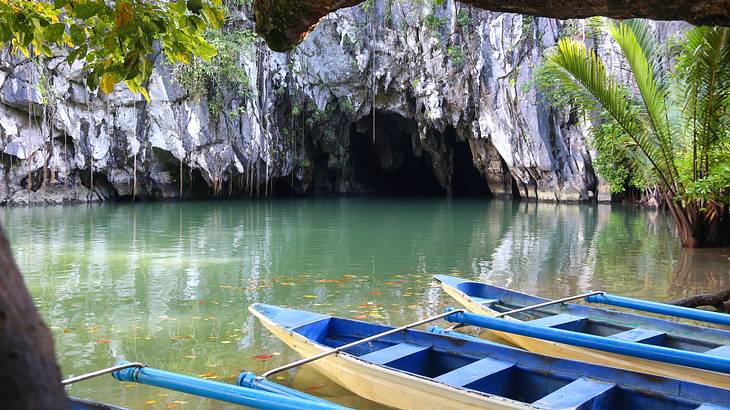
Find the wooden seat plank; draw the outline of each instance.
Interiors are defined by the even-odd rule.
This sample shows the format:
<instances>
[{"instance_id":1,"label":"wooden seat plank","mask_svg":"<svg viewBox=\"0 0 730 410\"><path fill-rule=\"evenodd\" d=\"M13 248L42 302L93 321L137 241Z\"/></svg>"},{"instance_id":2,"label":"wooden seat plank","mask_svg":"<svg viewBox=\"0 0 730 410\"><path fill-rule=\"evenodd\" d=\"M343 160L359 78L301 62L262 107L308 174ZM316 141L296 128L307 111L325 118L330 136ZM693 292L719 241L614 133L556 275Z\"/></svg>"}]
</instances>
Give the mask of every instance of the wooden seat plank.
<instances>
[{"instance_id":1,"label":"wooden seat plank","mask_svg":"<svg viewBox=\"0 0 730 410\"><path fill-rule=\"evenodd\" d=\"M710 350L705 352L705 354L727 358L730 358L730 345L724 345L726 346L721 346Z\"/></svg>"},{"instance_id":2,"label":"wooden seat plank","mask_svg":"<svg viewBox=\"0 0 730 410\"><path fill-rule=\"evenodd\" d=\"M532 320L524 323L534 326L556 328L567 330L579 331L581 327L588 319L584 317L579 317L567 314L559 314Z\"/></svg>"},{"instance_id":3,"label":"wooden seat plank","mask_svg":"<svg viewBox=\"0 0 730 410\"><path fill-rule=\"evenodd\" d=\"M639 327L609 336L611 338L640 343L659 345L663 344L667 334L664 332Z\"/></svg>"},{"instance_id":4,"label":"wooden seat plank","mask_svg":"<svg viewBox=\"0 0 730 410\"><path fill-rule=\"evenodd\" d=\"M360 356L360 358L374 364L385 365L399 359L426 351L430 349L430 346L422 346L405 343L401 343Z\"/></svg>"},{"instance_id":5,"label":"wooden seat plank","mask_svg":"<svg viewBox=\"0 0 730 410\"><path fill-rule=\"evenodd\" d=\"M458 387L467 387L472 384L499 373L507 371L516 366L515 363L507 362L490 358L484 358L444 374L435 378L436 381Z\"/></svg>"},{"instance_id":6,"label":"wooden seat plank","mask_svg":"<svg viewBox=\"0 0 730 410\"><path fill-rule=\"evenodd\" d=\"M533 403L533 406L544 409L577 409L575 410L601 408L601 401L609 399L610 393L616 386L615 384L582 377L549 394Z\"/></svg>"}]
</instances>

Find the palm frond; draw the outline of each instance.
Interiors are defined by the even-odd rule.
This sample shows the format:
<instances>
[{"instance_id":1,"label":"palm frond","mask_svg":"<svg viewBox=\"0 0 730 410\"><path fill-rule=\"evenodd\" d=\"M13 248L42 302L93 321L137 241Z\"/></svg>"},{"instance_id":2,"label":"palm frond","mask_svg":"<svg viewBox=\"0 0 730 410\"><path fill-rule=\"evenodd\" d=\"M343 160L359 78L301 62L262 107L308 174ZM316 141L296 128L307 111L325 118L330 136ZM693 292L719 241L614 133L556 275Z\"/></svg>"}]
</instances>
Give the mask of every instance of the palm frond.
<instances>
[{"instance_id":1,"label":"palm frond","mask_svg":"<svg viewBox=\"0 0 730 410\"><path fill-rule=\"evenodd\" d=\"M631 141L650 163L652 167L666 186L670 187L671 176L666 175L666 171L662 164L662 154L652 135L649 125L642 119L641 108L633 102L627 89L608 74L600 59L593 50L589 51L579 42L568 39L561 39L555 52L549 55L544 65L545 69L542 75L550 75L563 90L574 96L581 107L588 109L593 109L600 105L625 132L629 137Z\"/></svg>"},{"instance_id":2,"label":"palm frond","mask_svg":"<svg viewBox=\"0 0 730 410\"><path fill-rule=\"evenodd\" d=\"M679 60L677 66L678 99L683 102L683 117L687 133L687 138L691 140L693 151L693 179L697 180L703 178L713 166L710 153L730 132L727 126L728 116L730 116L730 29L721 27L697 27L687 32L683 55Z\"/></svg>"},{"instance_id":3,"label":"palm frond","mask_svg":"<svg viewBox=\"0 0 730 410\"><path fill-rule=\"evenodd\" d=\"M649 134L648 143L655 145L660 154L656 160L675 187L680 180L676 165L674 150L674 136L677 130L670 121L667 102L668 96L668 88L662 77L659 58L657 56L656 44L653 40L645 22L638 20L632 20L628 23L613 24L608 28L611 34L621 48L634 76L641 100L649 126Z\"/></svg>"}]
</instances>

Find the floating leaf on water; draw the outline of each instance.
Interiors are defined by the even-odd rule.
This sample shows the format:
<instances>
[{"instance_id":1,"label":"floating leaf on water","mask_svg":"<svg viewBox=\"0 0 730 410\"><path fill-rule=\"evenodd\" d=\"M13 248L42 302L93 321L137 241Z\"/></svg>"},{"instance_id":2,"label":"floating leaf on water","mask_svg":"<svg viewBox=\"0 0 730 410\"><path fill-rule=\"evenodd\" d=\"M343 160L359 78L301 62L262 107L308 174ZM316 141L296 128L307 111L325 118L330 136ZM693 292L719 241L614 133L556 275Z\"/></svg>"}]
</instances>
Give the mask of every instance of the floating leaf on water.
<instances>
[{"instance_id":1,"label":"floating leaf on water","mask_svg":"<svg viewBox=\"0 0 730 410\"><path fill-rule=\"evenodd\" d=\"M367 317L367 315L358 315L353 317L356 319L366 319Z\"/></svg>"},{"instance_id":2,"label":"floating leaf on water","mask_svg":"<svg viewBox=\"0 0 730 410\"><path fill-rule=\"evenodd\" d=\"M72 330L68 328L64 328L63 331L63 333L68 333L72 332Z\"/></svg>"},{"instance_id":3,"label":"floating leaf on water","mask_svg":"<svg viewBox=\"0 0 730 410\"><path fill-rule=\"evenodd\" d=\"M302 390L305 391L310 391L320 389L326 385L322 384L320 385L316 385L308 387Z\"/></svg>"},{"instance_id":4,"label":"floating leaf on water","mask_svg":"<svg viewBox=\"0 0 730 410\"><path fill-rule=\"evenodd\" d=\"M194 355L186 355L185 358L188 359L194 359L198 356Z\"/></svg>"},{"instance_id":5,"label":"floating leaf on water","mask_svg":"<svg viewBox=\"0 0 730 410\"><path fill-rule=\"evenodd\" d=\"M214 379L218 377L216 373L217 372L209 371L197 375L197 377L207 379Z\"/></svg>"},{"instance_id":6,"label":"floating leaf on water","mask_svg":"<svg viewBox=\"0 0 730 410\"><path fill-rule=\"evenodd\" d=\"M224 288L228 289L230 288L234 288L234 286L230 285L219 285L220 288Z\"/></svg>"},{"instance_id":7,"label":"floating leaf on water","mask_svg":"<svg viewBox=\"0 0 730 410\"><path fill-rule=\"evenodd\" d=\"M261 354L252 357L253 359L262 360L267 360L273 358L273 355L269 354Z\"/></svg>"},{"instance_id":8,"label":"floating leaf on water","mask_svg":"<svg viewBox=\"0 0 730 410\"><path fill-rule=\"evenodd\" d=\"M283 376L276 376L276 379L279 380L283 380L286 378Z\"/></svg>"},{"instance_id":9,"label":"floating leaf on water","mask_svg":"<svg viewBox=\"0 0 730 410\"><path fill-rule=\"evenodd\" d=\"M369 293L369 294L374 295L380 295L384 293L380 291L372 291L370 292Z\"/></svg>"},{"instance_id":10,"label":"floating leaf on water","mask_svg":"<svg viewBox=\"0 0 730 410\"><path fill-rule=\"evenodd\" d=\"M95 342L100 343L109 343L113 341L110 339L96 339Z\"/></svg>"},{"instance_id":11,"label":"floating leaf on water","mask_svg":"<svg viewBox=\"0 0 730 410\"><path fill-rule=\"evenodd\" d=\"M229 340L224 340L220 342L223 344L229 344L232 342Z\"/></svg>"},{"instance_id":12,"label":"floating leaf on water","mask_svg":"<svg viewBox=\"0 0 730 410\"><path fill-rule=\"evenodd\" d=\"M155 400L148 400L144 402L146 403L144 404L152 405L157 403L157 401Z\"/></svg>"},{"instance_id":13,"label":"floating leaf on water","mask_svg":"<svg viewBox=\"0 0 730 410\"><path fill-rule=\"evenodd\" d=\"M280 356L281 354L281 352L272 352L272 355L275 356Z\"/></svg>"}]
</instances>

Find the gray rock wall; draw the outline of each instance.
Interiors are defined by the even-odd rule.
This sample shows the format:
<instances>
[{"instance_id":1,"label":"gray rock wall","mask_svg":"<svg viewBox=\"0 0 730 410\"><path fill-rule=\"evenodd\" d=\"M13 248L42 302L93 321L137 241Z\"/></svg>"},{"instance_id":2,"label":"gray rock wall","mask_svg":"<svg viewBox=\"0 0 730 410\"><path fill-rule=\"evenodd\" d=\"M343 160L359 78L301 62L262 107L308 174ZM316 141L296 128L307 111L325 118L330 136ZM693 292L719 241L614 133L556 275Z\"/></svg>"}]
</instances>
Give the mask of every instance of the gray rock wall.
<instances>
[{"instance_id":1,"label":"gray rock wall","mask_svg":"<svg viewBox=\"0 0 730 410\"><path fill-rule=\"evenodd\" d=\"M562 22L551 19L483 11L449 1L441 8L426 3L383 0L330 14L298 48L288 53L272 53L261 41L243 47L239 63L249 77L249 93L223 89L222 109L213 117L206 98L192 98L178 82L171 67L160 58L148 85L150 103L119 85L109 97L86 89L81 68L65 64L63 56L38 62L3 53L0 65L0 202L13 204L100 201L112 199L280 195L314 193L412 193L462 194L564 201L610 199L593 172L585 140L586 126L545 104L538 96L531 78L543 55L567 30L586 29L583 21ZM605 37L597 45L603 54L621 64ZM658 23L657 31L665 37L678 28L667 23ZM240 11L239 27L251 27L245 10Z\"/></svg>"}]
</instances>

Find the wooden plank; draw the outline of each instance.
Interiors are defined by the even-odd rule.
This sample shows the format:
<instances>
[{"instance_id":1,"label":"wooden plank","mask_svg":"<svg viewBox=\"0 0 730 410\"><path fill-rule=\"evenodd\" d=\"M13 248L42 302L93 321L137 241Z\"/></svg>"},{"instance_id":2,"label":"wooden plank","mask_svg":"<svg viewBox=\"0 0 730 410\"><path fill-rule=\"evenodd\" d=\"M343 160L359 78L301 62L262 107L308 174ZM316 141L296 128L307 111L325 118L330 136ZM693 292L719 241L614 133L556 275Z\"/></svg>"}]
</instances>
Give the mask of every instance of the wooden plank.
<instances>
[{"instance_id":1,"label":"wooden plank","mask_svg":"<svg viewBox=\"0 0 730 410\"><path fill-rule=\"evenodd\" d=\"M474 383L503 372L507 371L516 366L514 363L488 358L484 358L444 374L435 378L436 381L458 387L466 387Z\"/></svg>"},{"instance_id":2,"label":"wooden plank","mask_svg":"<svg viewBox=\"0 0 730 410\"><path fill-rule=\"evenodd\" d=\"M500 302L500 299L491 299L478 297L470 296L471 299L475 302L483 306L489 306L496 303Z\"/></svg>"},{"instance_id":3,"label":"wooden plank","mask_svg":"<svg viewBox=\"0 0 730 410\"><path fill-rule=\"evenodd\" d=\"M401 343L370 353L360 356L360 358L377 365L385 365L399 359L426 351L426 350L430 349L430 346L422 346L405 343Z\"/></svg>"},{"instance_id":4,"label":"wooden plank","mask_svg":"<svg viewBox=\"0 0 730 410\"><path fill-rule=\"evenodd\" d=\"M579 317L567 314L559 314L557 315L549 316L525 322L526 324L539 327L543 327L556 328L566 330L579 331L584 323L588 320L584 317Z\"/></svg>"},{"instance_id":5,"label":"wooden plank","mask_svg":"<svg viewBox=\"0 0 730 410\"><path fill-rule=\"evenodd\" d=\"M715 348L705 352L705 354L721 357L730 358L730 345L725 345L727 346L721 346L717 348Z\"/></svg>"},{"instance_id":6,"label":"wooden plank","mask_svg":"<svg viewBox=\"0 0 730 410\"><path fill-rule=\"evenodd\" d=\"M641 343L657 345L662 345L666 337L666 332L663 332L639 327L609 336L611 338Z\"/></svg>"},{"instance_id":7,"label":"wooden plank","mask_svg":"<svg viewBox=\"0 0 730 410\"><path fill-rule=\"evenodd\" d=\"M533 403L533 406L544 409L592 409L601 407L601 401L608 399L612 390L616 385L612 383L600 381L584 377L568 384Z\"/></svg>"}]
</instances>

